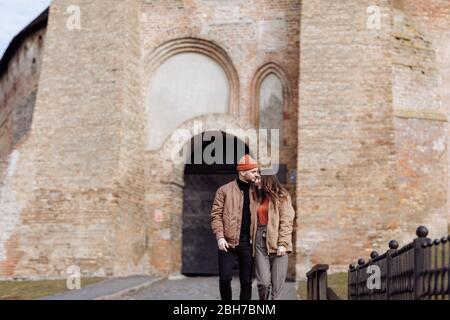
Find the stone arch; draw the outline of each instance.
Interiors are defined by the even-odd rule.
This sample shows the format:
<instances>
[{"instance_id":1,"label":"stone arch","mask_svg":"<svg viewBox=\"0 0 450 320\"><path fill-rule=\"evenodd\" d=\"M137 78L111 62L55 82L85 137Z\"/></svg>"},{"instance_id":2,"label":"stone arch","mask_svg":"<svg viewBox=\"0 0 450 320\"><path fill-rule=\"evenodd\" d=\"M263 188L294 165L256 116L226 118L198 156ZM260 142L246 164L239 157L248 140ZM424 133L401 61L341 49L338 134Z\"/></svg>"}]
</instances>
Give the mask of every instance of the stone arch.
<instances>
[{"instance_id":1,"label":"stone arch","mask_svg":"<svg viewBox=\"0 0 450 320\"><path fill-rule=\"evenodd\" d=\"M176 54L189 52L194 53L201 53L212 59L221 66L228 78L230 90L230 98L229 113L231 114L238 115L239 103L239 78L238 73L226 51L217 44L212 41L193 37L184 37L171 40L168 41L158 47L144 58L145 74L144 83L149 83L152 75L157 68L165 61Z\"/></svg>"},{"instance_id":2,"label":"stone arch","mask_svg":"<svg viewBox=\"0 0 450 320\"><path fill-rule=\"evenodd\" d=\"M187 120L176 129L179 130L187 130L191 134L182 141L187 142L197 134L207 131L222 131L228 134L236 136L239 140L245 140L244 132L234 132L233 129L242 129L243 131L257 128L252 125L247 123L245 120L237 118L231 115L224 114L210 113L202 116ZM161 148L162 153L166 155L166 157L170 155L168 152L179 144L173 141L171 136L165 140L163 145ZM176 166L180 168L184 167L184 164ZM201 129L197 126L201 124ZM199 131L194 132L195 128ZM165 158L169 160L171 159Z\"/></svg>"},{"instance_id":3,"label":"stone arch","mask_svg":"<svg viewBox=\"0 0 450 320\"><path fill-rule=\"evenodd\" d=\"M268 62L258 68L254 74L250 87L250 120L253 125L257 127L259 126L259 112L260 108L259 103L260 91L261 85L267 76L273 74L278 77L281 82L283 90L283 112L287 111L287 107L289 104L290 98L290 94L289 83L285 73L283 69L279 64L272 62Z\"/></svg>"},{"instance_id":4,"label":"stone arch","mask_svg":"<svg viewBox=\"0 0 450 320\"><path fill-rule=\"evenodd\" d=\"M248 123L243 119L237 118L231 115L211 113L206 115L187 120L176 129L179 130L187 130L191 133L183 140L185 144L198 133L209 131L221 131L227 134L233 135L237 138L245 143L245 130L256 129L256 127ZM171 162L171 158L170 158L172 150L182 143L173 141L171 134L164 142L161 148L158 152L161 160ZM171 179L179 177L184 169L184 164L174 164L173 168L176 173ZM197 132L193 132L196 124L202 123L201 131ZM229 129L242 129L244 132L235 132ZM263 140L259 143L269 143L267 140ZM249 146L252 152L254 152L253 148ZM178 179L177 183L182 184Z\"/></svg>"},{"instance_id":5,"label":"stone arch","mask_svg":"<svg viewBox=\"0 0 450 320\"><path fill-rule=\"evenodd\" d=\"M172 134L164 142L159 150L146 152L146 189L145 206L146 214L150 219L149 236L149 262L152 273L164 275L181 272L182 264L182 241L181 237L182 229L184 174L184 163L176 164L172 162L171 156L172 150L178 148L183 143L172 140ZM220 131L229 134L246 143L245 134L246 129L256 129L243 119L239 119L231 115L211 113L185 121L177 130L187 130L191 132L182 142L188 142L197 134L209 131ZM195 127L200 122L202 127L198 128L198 132L193 132ZM242 129L242 132L237 132L229 129ZM250 146L251 151L257 154ZM266 143L264 140L258 143Z\"/></svg>"}]
</instances>

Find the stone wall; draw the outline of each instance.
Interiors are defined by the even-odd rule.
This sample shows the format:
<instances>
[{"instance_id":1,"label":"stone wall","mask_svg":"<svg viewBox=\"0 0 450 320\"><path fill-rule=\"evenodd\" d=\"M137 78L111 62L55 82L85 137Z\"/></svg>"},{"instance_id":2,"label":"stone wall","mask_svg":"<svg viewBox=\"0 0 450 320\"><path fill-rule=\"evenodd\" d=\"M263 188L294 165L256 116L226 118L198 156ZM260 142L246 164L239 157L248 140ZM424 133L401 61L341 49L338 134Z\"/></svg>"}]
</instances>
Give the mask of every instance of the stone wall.
<instances>
[{"instance_id":1,"label":"stone wall","mask_svg":"<svg viewBox=\"0 0 450 320\"><path fill-rule=\"evenodd\" d=\"M394 29L392 34L393 50L393 85L395 137L397 164L398 171L397 175L400 220L404 226L401 243L405 244L411 240L418 225L426 225L430 231L430 237L440 237L447 233L447 185L448 181L447 140L447 127L446 108L441 102L439 91L439 66L436 56L436 52L432 46L428 36L422 33L415 24L402 10L394 9Z\"/></svg>"},{"instance_id":2,"label":"stone wall","mask_svg":"<svg viewBox=\"0 0 450 320\"><path fill-rule=\"evenodd\" d=\"M447 7L442 0L430 3L411 1L342 2L333 4L322 1L312 3L304 2L302 8L299 137L299 163L300 180L297 189L300 217L298 247L299 256L297 274L301 276L313 264L326 261L332 265L332 272L344 270L359 257L367 258L371 250L385 252L389 239L398 239L402 245L414 238L416 228L420 223L428 226L432 237L446 234L448 220L447 196L448 186L446 99L445 60L441 43L435 42L446 34L443 27L448 20ZM381 12L380 28L368 28L366 22L371 11L366 11L375 4Z\"/></svg>"},{"instance_id":3,"label":"stone wall","mask_svg":"<svg viewBox=\"0 0 450 320\"><path fill-rule=\"evenodd\" d=\"M428 1L422 0L395 0L394 5L408 17L420 33L425 36L435 54L437 90L435 93L438 98L440 106L439 109L448 120L450 109L450 11L450 2L446 0L432 0ZM450 185L447 185L447 199L450 195ZM448 219L450 219L450 209L448 202L447 207ZM447 168L450 164L450 158L449 158ZM448 145L448 138L445 144ZM450 183L449 178L446 182Z\"/></svg>"},{"instance_id":4,"label":"stone wall","mask_svg":"<svg viewBox=\"0 0 450 320\"><path fill-rule=\"evenodd\" d=\"M299 217L297 243L297 277L304 278L307 270L313 265L319 263L329 263L331 272L343 271L360 256L367 257L373 248L385 248L387 241L401 234L402 228L399 219L395 194L396 180L394 127L393 114L391 31L393 23L390 1L322 1L302 1L300 49L300 93L298 134L299 138L297 198ZM382 12L380 29L367 28L367 7L377 5Z\"/></svg>"},{"instance_id":5,"label":"stone wall","mask_svg":"<svg viewBox=\"0 0 450 320\"><path fill-rule=\"evenodd\" d=\"M43 43L45 35L45 29L31 33L17 50L13 59L9 61L7 72L2 75L0 79L0 158L4 163L6 158L30 130L36 97L43 53Z\"/></svg>"},{"instance_id":6,"label":"stone wall","mask_svg":"<svg viewBox=\"0 0 450 320\"><path fill-rule=\"evenodd\" d=\"M87 274L100 276L133 274L143 271L145 265L142 260L145 241L142 211L143 183L138 177L139 171L143 172L139 139L140 113L129 112L135 108L139 110L140 77L133 56L139 55L139 39L136 35L136 1L117 1L113 7L109 1L80 1L55 1L51 7L38 95L30 134L27 140L16 151L16 164L4 186L5 191L0 201L8 221L16 221L4 243L6 254L0 258L0 277L64 277L68 266L74 264L79 266L83 275ZM81 9L81 30L67 28L68 5L79 5Z\"/></svg>"},{"instance_id":7,"label":"stone wall","mask_svg":"<svg viewBox=\"0 0 450 320\"><path fill-rule=\"evenodd\" d=\"M20 158L20 153L16 151L27 139L30 131L35 107L36 98L44 48L45 28L29 33L25 41L17 48L15 56L9 61L7 69L0 79L0 214L0 276L13 274L15 262L19 259L18 248L19 237L13 235L15 229L20 223L19 211L23 206L22 197L13 192L11 183L12 177L19 170L17 166ZM32 170L23 174L29 178L32 174ZM28 190L30 183L25 181L27 185L23 189Z\"/></svg>"}]
</instances>

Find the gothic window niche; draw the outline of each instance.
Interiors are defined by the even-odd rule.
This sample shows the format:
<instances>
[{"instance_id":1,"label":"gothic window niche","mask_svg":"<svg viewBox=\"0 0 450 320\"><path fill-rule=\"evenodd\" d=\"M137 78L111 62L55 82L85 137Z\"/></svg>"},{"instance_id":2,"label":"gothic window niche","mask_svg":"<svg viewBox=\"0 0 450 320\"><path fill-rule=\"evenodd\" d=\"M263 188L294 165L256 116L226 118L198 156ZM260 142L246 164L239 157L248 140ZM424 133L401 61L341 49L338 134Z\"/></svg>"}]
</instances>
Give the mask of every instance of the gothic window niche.
<instances>
[{"instance_id":1,"label":"gothic window niche","mask_svg":"<svg viewBox=\"0 0 450 320\"><path fill-rule=\"evenodd\" d=\"M252 96L253 100L251 109L253 122L255 126L261 129L267 129L269 134L271 129L279 129L279 146L282 147L284 146L283 140L287 133L289 126L284 124L284 115L286 111L286 105L288 98L287 83L283 72L279 66L273 63L268 63L258 70L254 78L252 87L253 91Z\"/></svg>"}]
</instances>

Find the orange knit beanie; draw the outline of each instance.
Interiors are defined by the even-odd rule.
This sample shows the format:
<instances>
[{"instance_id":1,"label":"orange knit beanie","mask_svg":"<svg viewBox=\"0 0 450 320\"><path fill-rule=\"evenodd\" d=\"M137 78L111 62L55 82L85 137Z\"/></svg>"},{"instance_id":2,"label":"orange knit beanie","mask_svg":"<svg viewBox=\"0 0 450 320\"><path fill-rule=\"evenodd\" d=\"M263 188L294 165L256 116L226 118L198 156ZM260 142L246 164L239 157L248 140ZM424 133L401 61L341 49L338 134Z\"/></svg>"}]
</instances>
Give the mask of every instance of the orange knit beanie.
<instances>
[{"instance_id":1,"label":"orange knit beanie","mask_svg":"<svg viewBox=\"0 0 450 320\"><path fill-rule=\"evenodd\" d=\"M258 164L250 155L246 154L240 160L238 164L237 169L239 171L245 171L260 167L259 166Z\"/></svg>"}]
</instances>

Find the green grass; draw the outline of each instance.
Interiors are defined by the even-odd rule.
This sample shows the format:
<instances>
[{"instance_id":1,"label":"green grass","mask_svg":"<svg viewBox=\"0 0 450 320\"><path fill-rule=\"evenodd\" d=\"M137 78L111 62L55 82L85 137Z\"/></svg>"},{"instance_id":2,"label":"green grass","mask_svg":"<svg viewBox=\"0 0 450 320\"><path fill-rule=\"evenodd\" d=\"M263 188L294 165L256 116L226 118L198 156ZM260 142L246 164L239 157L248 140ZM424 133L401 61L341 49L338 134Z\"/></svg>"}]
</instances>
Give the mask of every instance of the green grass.
<instances>
[{"instance_id":1,"label":"green grass","mask_svg":"<svg viewBox=\"0 0 450 320\"><path fill-rule=\"evenodd\" d=\"M68 291L66 284L66 280L40 280L38 281L0 281L0 300L31 300ZM100 282L106 278L81 278L81 287Z\"/></svg>"},{"instance_id":2,"label":"green grass","mask_svg":"<svg viewBox=\"0 0 450 320\"><path fill-rule=\"evenodd\" d=\"M332 289L338 295L340 299L347 300L347 273L343 273L329 274L327 278L328 283L328 287ZM298 294L300 299L307 300L307 287L306 280L299 282L298 290Z\"/></svg>"}]
</instances>

